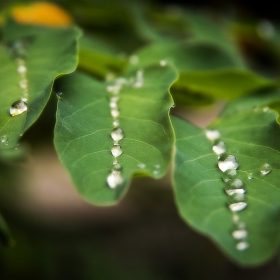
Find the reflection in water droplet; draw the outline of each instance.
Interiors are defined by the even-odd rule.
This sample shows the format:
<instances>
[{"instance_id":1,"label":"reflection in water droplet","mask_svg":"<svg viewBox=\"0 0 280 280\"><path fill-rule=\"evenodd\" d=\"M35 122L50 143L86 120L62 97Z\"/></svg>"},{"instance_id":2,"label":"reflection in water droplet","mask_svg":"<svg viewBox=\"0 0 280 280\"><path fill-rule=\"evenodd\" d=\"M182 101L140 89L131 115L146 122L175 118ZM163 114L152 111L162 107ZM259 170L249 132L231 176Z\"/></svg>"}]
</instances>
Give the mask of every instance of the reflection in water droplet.
<instances>
[{"instance_id":1,"label":"reflection in water droplet","mask_svg":"<svg viewBox=\"0 0 280 280\"><path fill-rule=\"evenodd\" d=\"M226 151L226 146L224 142L222 141L218 141L213 145L212 149L217 155L221 155L225 153Z\"/></svg>"},{"instance_id":2,"label":"reflection in water droplet","mask_svg":"<svg viewBox=\"0 0 280 280\"><path fill-rule=\"evenodd\" d=\"M115 141L119 141L123 139L124 137L124 133L122 129L123 128L117 127L119 128L114 128L111 132L111 138Z\"/></svg>"},{"instance_id":3,"label":"reflection in water droplet","mask_svg":"<svg viewBox=\"0 0 280 280\"><path fill-rule=\"evenodd\" d=\"M147 166L143 163L139 163L137 166L142 169L143 169Z\"/></svg>"},{"instance_id":4,"label":"reflection in water droplet","mask_svg":"<svg viewBox=\"0 0 280 280\"><path fill-rule=\"evenodd\" d=\"M233 178L237 176L237 171L235 169L232 169L225 171L223 178L223 181L226 183L233 179Z\"/></svg>"},{"instance_id":5,"label":"reflection in water droplet","mask_svg":"<svg viewBox=\"0 0 280 280\"><path fill-rule=\"evenodd\" d=\"M248 235L248 234L247 230L243 229L237 229L239 230L235 230L232 232L232 236L236 239L243 239L247 237Z\"/></svg>"},{"instance_id":6,"label":"reflection in water droplet","mask_svg":"<svg viewBox=\"0 0 280 280\"><path fill-rule=\"evenodd\" d=\"M114 144L114 145L111 150L112 155L115 157L120 157L118 156L122 155L122 149L120 145L118 144Z\"/></svg>"},{"instance_id":7,"label":"reflection in water droplet","mask_svg":"<svg viewBox=\"0 0 280 280\"><path fill-rule=\"evenodd\" d=\"M261 174L265 176L266 175L270 173L272 169L270 164L266 163L262 165L260 169Z\"/></svg>"},{"instance_id":8,"label":"reflection in water droplet","mask_svg":"<svg viewBox=\"0 0 280 280\"><path fill-rule=\"evenodd\" d=\"M63 92L60 92L56 93L56 95L57 99L62 100L63 98Z\"/></svg>"},{"instance_id":9,"label":"reflection in water droplet","mask_svg":"<svg viewBox=\"0 0 280 280\"><path fill-rule=\"evenodd\" d=\"M238 203L233 203L229 205L230 210L233 212L238 212L246 208L247 207L247 203L243 202L236 202Z\"/></svg>"},{"instance_id":10,"label":"reflection in water droplet","mask_svg":"<svg viewBox=\"0 0 280 280\"><path fill-rule=\"evenodd\" d=\"M249 243L245 241L240 241L242 242L238 242L236 245L237 250L243 251L244 250L248 248L249 247Z\"/></svg>"},{"instance_id":11,"label":"reflection in water droplet","mask_svg":"<svg viewBox=\"0 0 280 280\"><path fill-rule=\"evenodd\" d=\"M221 136L220 132L217 130L206 130L205 134L207 139L211 141L213 141L218 140Z\"/></svg>"},{"instance_id":12,"label":"reflection in water droplet","mask_svg":"<svg viewBox=\"0 0 280 280\"><path fill-rule=\"evenodd\" d=\"M119 186L119 185L123 183L123 178L120 172L118 171L112 170L110 174L109 174L107 178L107 182L110 188L115 188Z\"/></svg>"},{"instance_id":13,"label":"reflection in water droplet","mask_svg":"<svg viewBox=\"0 0 280 280\"><path fill-rule=\"evenodd\" d=\"M21 114L27 111L28 109L27 104L23 101L17 101L13 103L10 108L10 115L12 116L16 116Z\"/></svg>"},{"instance_id":14,"label":"reflection in water droplet","mask_svg":"<svg viewBox=\"0 0 280 280\"><path fill-rule=\"evenodd\" d=\"M237 169L239 166L239 164L235 156L231 155L229 155L225 154L221 156L218 161L218 166L221 171L224 172L230 169Z\"/></svg>"}]
</instances>

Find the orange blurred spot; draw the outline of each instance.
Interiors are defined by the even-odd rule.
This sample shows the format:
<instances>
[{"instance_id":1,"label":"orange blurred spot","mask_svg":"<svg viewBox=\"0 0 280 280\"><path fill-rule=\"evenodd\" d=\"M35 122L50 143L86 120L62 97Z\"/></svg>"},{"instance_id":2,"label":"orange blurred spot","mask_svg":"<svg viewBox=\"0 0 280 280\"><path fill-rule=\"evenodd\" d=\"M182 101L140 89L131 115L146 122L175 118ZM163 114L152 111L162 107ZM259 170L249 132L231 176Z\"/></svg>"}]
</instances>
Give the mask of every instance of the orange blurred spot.
<instances>
[{"instance_id":1,"label":"orange blurred spot","mask_svg":"<svg viewBox=\"0 0 280 280\"><path fill-rule=\"evenodd\" d=\"M26 6L17 6L12 9L11 13L14 20L20 23L27 24L41 25L50 26L66 26L72 23L72 20L69 14L67 13L59 7L54 4L45 2L39 2Z\"/></svg>"}]
</instances>

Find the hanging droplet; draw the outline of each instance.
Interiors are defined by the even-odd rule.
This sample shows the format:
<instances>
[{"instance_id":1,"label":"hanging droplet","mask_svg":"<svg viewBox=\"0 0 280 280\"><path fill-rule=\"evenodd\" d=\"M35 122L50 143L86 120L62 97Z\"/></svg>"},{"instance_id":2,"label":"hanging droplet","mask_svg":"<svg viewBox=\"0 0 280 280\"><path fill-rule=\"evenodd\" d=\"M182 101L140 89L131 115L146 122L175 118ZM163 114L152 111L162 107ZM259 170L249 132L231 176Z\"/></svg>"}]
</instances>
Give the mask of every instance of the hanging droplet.
<instances>
[{"instance_id":1,"label":"hanging droplet","mask_svg":"<svg viewBox=\"0 0 280 280\"><path fill-rule=\"evenodd\" d=\"M226 151L226 146L224 142L222 141L218 141L213 145L212 149L216 155L217 154L219 156L225 153Z\"/></svg>"},{"instance_id":2,"label":"hanging droplet","mask_svg":"<svg viewBox=\"0 0 280 280\"><path fill-rule=\"evenodd\" d=\"M225 171L223 178L223 181L226 183L233 179L233 178L237 176L237 171L235 169L232 169Z\"/></svg>"},{"instance_id":3,"label":"hanging droplet","mask_svg":"<svg viewBox=\"0 0 280 280\"><path fill-rule=\"evenodd\" d=\"M266 175L270 173L272 169L270 164L266 163L264 164L260 167L260 170L261 174L265 176Z\"/></svg>"},{"instance_id":4,"label":"hanging droplet","mask_svg":"<svg viewBox=\"0 0 280 280\"><path fill-rule=\"evenodd\" d=\"M206 130L205 134L207 139L211 141L213 141L218 140L221 136L220 132L217 130Z\"/></svg>"},{"instance_id":5,"label":"hanging droplet","mask_svg":"<svg viewBox=\"0 0 280 280\"><path fill-rule=\"evenodd\" d=\"M243 251L244 250L248 248L249 247L249 243L245 241L240 241L242 242L238 242L236 245L237 250Z\"/></svg>"},{"instance_id":6,"label":"hanging droplet","mask_svg":"<svg viewBox=\"0 0 280 280\"><path fill-rule=\"evenodd\" d=\"M143 169L147 166L143 163L140 163L137 165L140 169Z\"/></svg>"},{"instance_id":7,"label":"hanging droplet","mask_svg":"<svg viewBox=\"0 0 280 280\"><path fill-rule=\"evenodd\" d=\"M241 211L247 207L247 203L245 202L236 202L238 203L233 203L229 205L230 210L233 212L237 212Z\"/></svg>"},{"instance_id":8,"label":"hanging droplet","mask_svg":"<svg viewBox=\"0 0 280 280\"><path fill-rule=\"evenodd\" d=\"M6 143L8 141L8 137L5 135L4 135L0 138L1 142L2 143Z\"/></svg>"},{"instance_id":9,"label":"hanging droplet","mask_svg":"<svg viewBox=\"0 0 280 280\"><path fill-rule=\"evenodd\" d=\"M28 109L27 104L23 101L19 100L21 101L17 101L12 104L10 108L10 115L12 116L16 116L21 114L27 111Z\"/></svg>"},{"instance_id":10,"label":"hanging droplet","mask_svg":"<svg viewBox=\"0 0 280 280\"><path fill-rule=\"evenodd\" d=\"M111 138L115 141L119 141L123 139L124 137L124 133L122 129L123 128L117 127L119 128L114 128L111 132Z\"/></svg>"},{"instance_id":11,"label":"hanging droplet","mask_svg":"<svg viewBox=\"0 0 280 280\"><path fill-rule=\"evenodd\" d=\"M230 169L237 169L239 166L239 164L235 156L231 155L229 155L225 154L221 156L218 161L218 166L221 171L224 172Z\"/></svg>"},{"instance_id":12,"label":"hanging droplet","mask_svg":"<svg viewBox=\"0 0 280 280\"><path fill-rule=\"evenodd\" d=\"M121 184L123 183L123 178L120 172L118 171L112 170L112 172L108 175L107 180L107 182L110 188L112 188L112 189L117 187Z\"/></svg>"},{"instance_id":13,"label":"hanging droplet","mask_svg":"<svg viewBox=\"0 0 280 280\"><path fill-rule=\"evenodd\" d=\"M56 93L56 95L57 99L62 100L63 98L63 92L60 92Z\"/></svg>"},{"instance_id":14,"label":"hanging droplet","mask_svg":"<svg viewBox=\"0 0 280 280\"><path fill-rule=\"evenodd\" d=\"M112 155L115 157L118 157L123 154L121 153L123 152L121 146L118 144L114 144L114 145L111 150Z\"/></svg>"},{"instance_id":15,"label":"hanging droplet","mask_svg":"<svg viewBox=\"0 0 280 280\"><path fill-rule=\"evenodd\" d=\"M248 235L248 231L245 229L236 229L238 230L234 230L232 233L232 236L236 239L243 239L247 237Z\"/></svg>"}]
</instances>

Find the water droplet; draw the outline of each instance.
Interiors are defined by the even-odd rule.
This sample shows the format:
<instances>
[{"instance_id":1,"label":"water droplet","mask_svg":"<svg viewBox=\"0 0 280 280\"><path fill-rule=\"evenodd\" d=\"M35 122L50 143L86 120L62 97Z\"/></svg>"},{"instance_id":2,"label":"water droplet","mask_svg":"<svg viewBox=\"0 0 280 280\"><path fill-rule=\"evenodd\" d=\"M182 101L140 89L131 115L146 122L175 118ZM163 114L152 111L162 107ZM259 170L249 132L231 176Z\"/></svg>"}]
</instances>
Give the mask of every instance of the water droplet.
<instances>
[{"instance_id":1,"label":"water droplet","mask_svg":"<svg viewBox=\"0 0 280 280\"><path fill-rule=\"evenodd\" d=\"M236 239L243 239L247 237L248 235L248 234L247 230L243 229L237 229L239 230L235 230L232 232L232 236Z\"/></svg>"},{"instance_id":2,"label":"water droplet","mask_svg":"<svg viewBox=\"0 0 280 280\"><path fill-rule=\"evenodd\" d=\"M110 107L110 108L114 109L118 108L117 102L111 101L109 105Z\"/></svg>"},{"instance_id":3,"label":"water droplet","mask_svg":"<svg viewBox=\"0 0 280 280\"><path fill-rule=\"evenodd\" d=\"M115 85L110 85L106 87L106 90L110 93L114 94L118 94L121 89L122 86L119 84L113 84Z\"/></svg>"},{"instance_id":4,"label":"water droplet","mask_svg":"<svg viewBox=\"0 0 280 280\"><path fill-rule=\"evenodd\" d=\"M156 175L160 174L160 171L159 170L155 170L154 169L153 174Z\"/></svg>"},{"instance_id":5,"label":"water droplet","mask_svg":"<svg viewBox=\"0 0 280 280\"><path fill-rule=\"evenodd\" d=\"M115 157L120 157L118 156L122 155L122 149L120 145L118 144L114 144L114 145L111 150L112 155Z\"/></svg>"},{"instance_id":6,"label":"water droplet","mask_svg":"<svg viewBox=\"0 0 280 280\"><path fill-rule=\"evenodd\" d=\"M28 85L28 83L27 79L23 79L19 81L19 86L23 89L27 89Z\"/></svg>"},{"instance_id":7,"label":"water droplet","mask_svg":"<svg viewBox=\"0 0 280 280\"><path fill-rule=\"evenodd\" d=\"M213 141L218 140L221 136L220 132L217 130L206 130L205 134L207 139L211 141Z\"/></svg>"},{"instance_id":8,"label":"water droplet","mask_svg":"<svg viewBox=\"0 0 280 280\"><path fill-rule=\"evenodd\" d=\"M161 166L158 164L157 163L154 167L157 169L160 169Z\"/></svg>"},{"instance_id":9,"label":"water droplet","mask_svg":"<svg viewBox=\"0 0 280 280\"><path fill-rule=\"evenodd\" d=\"M272 169L270 164L266 163L262 165L260 169L261 174L265 176L266 175L270 173Z\"/></svg>"},{"instance_id":10,"label":"water droplet","mask_svg":"<svg viewBox=\"0 0 280 280\"><path fill-rule=\"evenodd\" d=\"M257 34L262 38L266 40L272 39L275 33L275 29L273 24L270 21L266 20L262 20L257 24L256 31L257 29Z\"/></svg>"},{"instance_id":11,"label":"water droplet","mask_svg":"<svg viewBox=\"0 0 280 280\"><path fill-rule=\"evenodd\" d=\"M130 64L135 65L139 63L139 59L138 56L134 55L131 55L129 58L129 60Z\"/></svg>"},{"instance_id":12,"label":"water droplet","mask_svg":"<svg viewBox=\"0 0 280 280\"><path fill-rule=\"evenodd\" d=\"M25 65L19 65L17 70L18 72L18 73L22 74L27 72L27 69Z\"/></svg>"},{"instance_id":13,"label":"water droplet","mask_svg":"<svg viewBox=\"0 0 280 280\"><path fill-rule=\"evenodd\" d=\"M214 152L215 153L218 155L224 154L226 151L226 146L224 142L222 141L218 141L213 145L212 149Z\"/></svg>"},{"instance_id":14,"label":"water droplet","mask_svg":"<svg viewBox=\"0 0 280 280\"><path fill-rule=\"evenodd\" d=\"M120 125L120 121L118 120L114 120L113 122L113 126L116 128Z\"/></svg>"},{"instance_id":15,"label":"water droplet","mask_svg":"<svg viewBox=\"0 0 280 280\"><path fill-rule=\"evenodd\" d=\"M268 112L269 110L269 106L268 108L267 106L263 108L263 112Z\"/></svg>"},{"instance_id":16,"label":"water droplet","mask_svg":"<svg viewBox=\"0 0 280 280\"><path fill-rule=\"evenodd\" d=\"M147 166L143 163L140 163L137 165L140 169L143 169Z\"/></svg>"},{"instance_id":17,"label":"water droplet","mask_svg":"<svg viewBox=\"0 0 280 280\"><path fill-rule=\"evenodd\" d=\"M235 169L232 169L225 171L223 178L223 181L226 183L233 179L236 175L237 177L237 171Z\"/></svg>"},{"instance_id":18,"label":"water droplet","mask_svg":"<svg viewBox=\"0 0 280 280\"><path fill-rule=\"evenodd\" d=\"M20 99L22 100L21 101L25 102L25 103L29 100L25 97L24 97Z\"/></svg>"},{"instance_id":19,"label":"water droplet","mask_svg":"<svg viewBox=\"0 0 280 280\"><path fill-rule=\"evenodd\" d=\"M247 178L249 179L247 180L252 180L253 178L253 173L248 173Z\"/></svg>"},{"instance_id":20,"label":"water droplet","mask_svg":"<svg viewBox=\"0 0 280 280\"><path fill-rule=\"evenodd\" d=\"M122 129L123 128L117 127L119 128L114 128L111 132L111 138L115 141L119 141L123 139L124 137L124 133Z\"/></svg>"},{"instance_id":21,"label":"water droplet","mask_svg":"<svg viewBox=\"0 0 280 280\"><path fill-rule=\"evenodd\" d=\"M233 212L237 212L241 211L247 207L247 203L245 202L236 202L238 203L233 203L229 205L229 209Z\"/></svg>"},{"instance_id":22,"label":"water droplet","mask_svg":"<svg viewBox=\"0 0 280 280\"><path fill-rule=\"evenodd\" d=\"M218 166L221 171L224 172L230 169L237 169L239 166L239 164L235 156L231 155L229 155L225 154L221 156L218 161Z\"/></svg>"},{"instance_id":23,"label":"water droplet","mask_svg":"<svg viewBox=\"0 0 280 280\"><path fill-rule=\"evenodd\" d=\"M10 115L12 116L16 116L21 114L27 111L28 108L26 103L23 101L17 101L13 103L10 108Z\"/></svg>"},{"instance_id":24,"label":"water droplet","mask_svg":"<svg viewBox=\"0 0 280 280\"><path fill-rule=\"evenodd\" d=\"M114 162L113 165L113 170L116 171L121 171L122 169L122 167L120 163L118 162Z\"/></svg>"},{"instance_id":25,"label":"water droplet","mask_svg":"<svg viewBox=\"0 0 280 280\"><path fill-rule=\"evenodd\" d=\"M6 143L8 141L8 137L5 135L3 135L0 140L1 140L1 143Z\"/></svg>"},{"instance_id":26,"label":"water droplet","mask_svg":"<svg viewBox=\"0 0 280 280\"><path fill-rule=\"evenodd\" d=\"M238 192L236 189L235 192L231 195L230 196L230 203L235 203L244 202L245 198L245 190L243 189L238 189Z\"/></svg>"},{"instance_id":27,"label":"water droplet","mask_svg":"<svg viewBox=\"0 0 280 280\"><path fill-rule=\"evenodd\" d=\"M165 60L161 60L160 62L160 66L164 67L165 65L166 67L167 63Z\"/></svg>"},{"instance_id":28,"label":"water droplet","mask_svg":"<svg viewBox=\"0 0 280 280\"><path fill-rule=\"evenodd\" d=\"M243 181L241 179L235 178L236 179L229 180L227 183L228 186L232 188L237 188L235 189L243 187L244 185Z\"/></svg>"},{"instance_id":29,"label":"water droplet","mask_svg":"<svg viewBox=\"0 0 280 280\"><path fill-rule=\"evenodd\" d=\"M62 100L63 98L63 92L60 92L56 93L56 95L57 99Z\"/></svg>"},{"instance_id":30,"label":"water droplet","mask_svg":"<svg viewBox=\"0 0 280 280\"><path fill-rule=\"evenodd\" d=\"M227 189L225 190L228 195L231 196L235 195L236 194L245 194L246 190L245 192L245 189L241 189L243 188L239 189Z\"/></svg>"},{"instance_id":31,"label":"water droplet","mask_svg":"<svg viewBox=\"0 0 280 280\"><path fill-rule=\"evenodd\" d=\"M111 110L111 114L113 118L115 118L119 117L120 113L121 112L117 109L119 108L114 108Z\"/></svg>"},{"instance_id":32,"label":"water droplet","mask_svg":"<svg viewBox=\"0 0 280 280\"><path fill-rule=\"evenodd\" d=\"M117 187L121 184L123 183L123 178L120 172L118 171L112 170L110 174L109 174L107 178L107 182L110 188L112 188L112 189Z\"/></svg>"},{"instance_id":33,"label":"water droplet","mask_svg":"<svg viewBox=\"0 0 280 280\"><path fill-rule=\"evenodd\" d=\"M134 84L132 85L136 88L139 88L143 86L144 82L143 76L143 72L142 70L138 70L136 74L136 79Z\"/></svg>"},{"instance_id":34,"label":"water droplet","mask_svg":"<svg viewBox=\"0 0 280 280\"><path fill-rule=\"evenodd\" d=\"M248 248L249 247L249 243L245 241L240 241L242 242L238 242L236 245L237 250L243 251L244 250Z\"/></svg>"}]
</instances>

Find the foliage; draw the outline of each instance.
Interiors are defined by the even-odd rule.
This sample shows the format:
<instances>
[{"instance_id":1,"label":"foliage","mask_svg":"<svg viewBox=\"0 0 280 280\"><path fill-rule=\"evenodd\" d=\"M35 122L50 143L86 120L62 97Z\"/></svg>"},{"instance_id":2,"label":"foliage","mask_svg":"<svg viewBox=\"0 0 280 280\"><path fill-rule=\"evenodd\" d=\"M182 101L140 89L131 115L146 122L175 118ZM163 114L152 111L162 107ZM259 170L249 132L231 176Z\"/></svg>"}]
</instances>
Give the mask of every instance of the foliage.
<instances>
[{"instance_id":1,"label":"foliage","mask_svg":"<svg viewBox=\"0 0 280 280\"><path fill-rule=\"evenodd\" d=\"M57 96L56 124L54 130L54 142L59 158L69 173L78 192L89 202L100 205L117 203L123 196L134 177L147 176L157 179L163 177L172 165L172 180L179 210L183 219L195 229L213 239L231 259L243 265L255 265L265 262L279 250L279 218L280 196L278 183L279 177L280 129L277 121L280 98L278 75L279 67L261 64L257 57L248 57L243 35L233 22L222 19L213 20L208 15L183 8L176 10L161 10L134 3L119 4L109 3L110 9L84 1L84 7L75 2L67 4L62 1L61 5L71 13L73 18L56 6L57 15L28 22L17 14L24 15L26 7L3 8L1 33L0 58L1 107L0 114L0 160L5 164L18 159L18 145L21 137L38 119L52 96ZM198 108L221 100L229 102L224 110L208 128L202 128L170 114L179 114L176 108ZM277 36L269 35L269 22L266 32L253 24L246 31L255 44L262 43L264 53L268 56L273 55L277 62L279 56ZM219 169L217 163L223 159L225 153L237 158L240 165ZM8 229L1 216L0 232L5 244L10 237ZM207 140L207 131L221 135ZM60 17L67 19L62 23L54 18ZM13 105L15 101L20 101L22 107ZM8 110L14 106L15 116ZM36 5L30 9L36 14ZM242 209L232 210L240 205ZM114 9L121 13L113 13Z\"/></svg>"}]
</instances>

